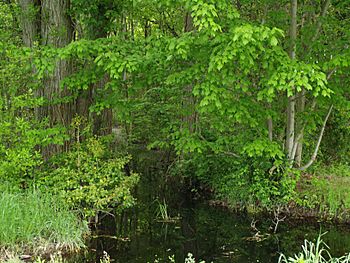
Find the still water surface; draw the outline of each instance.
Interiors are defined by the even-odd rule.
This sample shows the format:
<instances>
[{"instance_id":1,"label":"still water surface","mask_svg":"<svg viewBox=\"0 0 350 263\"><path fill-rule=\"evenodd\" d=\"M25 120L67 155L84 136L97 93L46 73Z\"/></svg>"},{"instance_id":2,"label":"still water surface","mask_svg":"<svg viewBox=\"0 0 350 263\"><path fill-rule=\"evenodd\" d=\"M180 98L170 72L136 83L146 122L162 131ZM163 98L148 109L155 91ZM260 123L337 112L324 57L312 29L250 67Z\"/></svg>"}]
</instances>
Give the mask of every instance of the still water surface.
<instances>
[{"instance_id":1,"label":"still water surface","mask_svg":"<svg viewBox=\"0 0 350 263\"><path fill-rule=\"evenodd\" d=\"M187 203L175 213L180 219L170 223L159 222L156 218L152 207L145 206L137 211L136 209L118 217L107 216L102 220L103 224L99 226L98 233L101 237L92 239L89 246L89 253L83 261L94 262L105 250L116 263L138 263L153 262L157 258L161 262L174 254L177 262L183 262L184 257L189 252L193 253L196 258L218 263L255 262L268 263L277 262L280 252L292 255L300 250L304 239L314 240L320 232L328 232L324 237L334 256L340 256L350 251L350 230L345 226L338 226L327 224L304 222L300 221L296 222L281 223L276 234L272 234L261 240L251 239L256 232L251 228L252 216L233 213L225 209L212 207L202 203ZM272 233L271 227L272 223L271 219L261 218L254 218L257 220L256 227L263 233Z\"/></svg>"},{"instance_id":2,"label":"still water surface","mask_svg":"<svg viewBox=\"0 0 350 263\"><path fill-rule=\"evenodd\" d=\"M300 251L304 239L315 240L320 232L327 232L323 239L329 246L333 256L341 256L350 251L350 226L340 226L315 222L298 221L280 222L276 235L272 233L272 218L254 218L246 214L238 214L220 207L213 207L202 201L196 201L195 195L192 190L181 189L183 184L171 179L164 183L164 176L156 172L162 169L148 164L145 159L140 162L144 164L143 173L137 192L137 206L119 216L106 215L98 226L95 235L100 237L91 239L87 253L73 262L97 262L105 250L115 263L153 263L157 258L159 262L164 262L170 256L174 255L177 263L182 263L189 251L198 259L216 263L248 263L252 262L269 263L276 263L281 252L291 256ZM167 207L168 216L179 219L169 223L161 222L160 205L165 203ZM271 233L266 239L256 240L252 239L256 231L251 228L252 220L256 221L255 225L261 234Z\"/></svg>"}]
</instances>

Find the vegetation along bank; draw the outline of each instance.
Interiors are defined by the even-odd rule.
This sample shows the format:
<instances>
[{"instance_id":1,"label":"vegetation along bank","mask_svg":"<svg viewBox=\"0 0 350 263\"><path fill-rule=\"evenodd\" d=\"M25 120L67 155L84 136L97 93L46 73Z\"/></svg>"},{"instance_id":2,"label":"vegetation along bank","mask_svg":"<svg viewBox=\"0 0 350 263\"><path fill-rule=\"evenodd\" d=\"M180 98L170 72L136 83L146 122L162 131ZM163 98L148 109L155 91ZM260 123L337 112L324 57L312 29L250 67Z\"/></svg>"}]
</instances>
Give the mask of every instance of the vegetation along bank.
<instances>
[{"instance_id":1,"label":"vegetation along bank","mask_svg":"<svg viewBox=\"0 0 350 263\"><path fill-rule=\"evenodd\" d=\"M199 199L209 191L214 195L210 198L224 201L228 206L249 211L267 211L280 221L284 216L293 217L315 216L320 220L348 222L350 218L350 101L350 69L350 5L348 0L279 0L109 0L88 1L80 0L6 0L0 2L0 261L18 257L35 259L39 256L46 258L60 251L63 258L85 248L101 218L109 214L118 216L141 206L140 192L145 185L139 182L154 180L167 191L173 182L180 183L182 192L189 187L192 199ZM159 207L167 208L164 196L157 196ZM155 200L149 200L148 206L154 205Z\"/></svg>"}]
</instances>

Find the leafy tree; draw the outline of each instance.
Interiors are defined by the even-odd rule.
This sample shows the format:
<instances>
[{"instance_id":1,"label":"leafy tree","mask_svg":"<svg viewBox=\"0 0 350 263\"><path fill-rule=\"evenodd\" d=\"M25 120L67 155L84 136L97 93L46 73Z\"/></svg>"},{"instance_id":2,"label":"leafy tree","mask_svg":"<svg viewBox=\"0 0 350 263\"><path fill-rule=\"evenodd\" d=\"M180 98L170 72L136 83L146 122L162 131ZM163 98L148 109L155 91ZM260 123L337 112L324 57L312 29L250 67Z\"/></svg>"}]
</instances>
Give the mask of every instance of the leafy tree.
<instances>
[{"instance_id":1,"label":"leafy tree","mask_svg":"<svg viewBox=\"0 0 350 263\"><path fill-rule=\"evenodd\" d=\"M22 0L17 4L9 5L22 10L17 20L21 22L23 42L31 50L24 52L29 71L38 79L33 82L36 98L43 98L43 104L35 106L37 121L49 116L50 129L59 124L67 129L76 114L91 121L94 135L109 135L113 130L124 138L127 151L145 145L151 150L165 149L177 155L178 171L197 176L220 189L225 183L216 179L221 176L236 185L245 185L256 201L268 204L290 200L297 179L296 170L307 170L320 154L324 159L330 142L335 141L329 133L330 123L344 124L337 134L346 134L346 120L349 110L349 95L346 87L349 81L349 27L346 1L279 1L261 0L253 1L205 0L119 1L115 0L87 1L46 1ZM71 132L71 139L65 142L65 151L77 142ZM215 172L219 167L212 162L219 157L223 159L220 173ZM49 156L61 147L52 146L44 156ZM326 151L321 148L323 137L328 144ZM213 174L209 179L204 173Z\"/></svg>"}]
</instances>

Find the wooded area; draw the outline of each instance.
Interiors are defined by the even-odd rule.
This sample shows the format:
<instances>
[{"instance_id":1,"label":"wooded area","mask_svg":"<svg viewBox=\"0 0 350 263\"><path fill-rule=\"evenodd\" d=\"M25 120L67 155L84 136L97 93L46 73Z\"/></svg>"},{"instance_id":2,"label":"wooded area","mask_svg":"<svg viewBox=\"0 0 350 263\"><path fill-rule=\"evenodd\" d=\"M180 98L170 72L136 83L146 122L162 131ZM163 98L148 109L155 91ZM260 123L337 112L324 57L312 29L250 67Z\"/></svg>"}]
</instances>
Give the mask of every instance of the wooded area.
<instances>
[{"instance_id":1,"label":"wooded area","mask_svg":"<svg viewBox=\"0 0 350 263\"><path fill-rule=\"evenodd\" d=\"M99 0L8 0L0 2L0 156L0 189L9 194L37 191L61 200L64 207L80 211L81 219L91 222L104 212L113 210L119 213L135 205L136 188L145 173L143 159L154 159L162 183L174 180L204 196L207 191L230 207L245 209L252 207L269 211L290 211L289 207L298 207L327 212L327 216L350 218L350 196L347 192L350 182L350 2L345 0ZM12 244L2 240L0 234L0 246L7 248Z\"/></svg>"}]
</instances>

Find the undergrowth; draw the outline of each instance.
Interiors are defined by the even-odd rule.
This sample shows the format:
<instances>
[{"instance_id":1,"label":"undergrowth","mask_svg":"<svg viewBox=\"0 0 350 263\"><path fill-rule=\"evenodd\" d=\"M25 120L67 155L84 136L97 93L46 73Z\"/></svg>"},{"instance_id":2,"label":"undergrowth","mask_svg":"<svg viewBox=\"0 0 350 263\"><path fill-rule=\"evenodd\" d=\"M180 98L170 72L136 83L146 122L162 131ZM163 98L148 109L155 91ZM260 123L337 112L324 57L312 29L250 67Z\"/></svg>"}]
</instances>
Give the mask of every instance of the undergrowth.
<instances>
[{"instance_id":1,"label":"undergrowth","mask_svg":"<svg viewBox=\"0 0 350 263\"><path fill-rule=\"evenodd\" d=\"M84 236L89 232L88 227L86 222L80 220L76 214L68 210L67 206L53 195L43 193L36 191L28 191L21 193L14 193L4 192L0 194L0 259L4 257L8 254L45 254L57 250L74 251L84 247Z\"/></svg>"},{"instance_id":2,"label":"undergrowth","mask_svg":"<svg viewBox=\"0 0 350 263\"><path fill-rule=\"evenodd\" d=\"M315 209L320 215L324 215L328 218L336 218L342 220L348 220L350 208L350 194L348 190L350 183L350 166L345 164L342 165L330 166L321 165L313 169L312 174L306 174L300 183L299 196L299 205L313 209Z\"/></svg>"}]
</instances>

